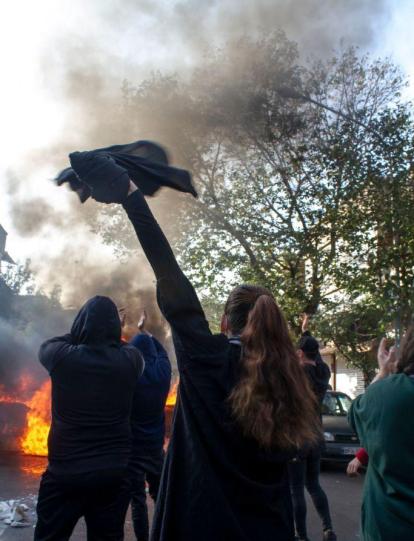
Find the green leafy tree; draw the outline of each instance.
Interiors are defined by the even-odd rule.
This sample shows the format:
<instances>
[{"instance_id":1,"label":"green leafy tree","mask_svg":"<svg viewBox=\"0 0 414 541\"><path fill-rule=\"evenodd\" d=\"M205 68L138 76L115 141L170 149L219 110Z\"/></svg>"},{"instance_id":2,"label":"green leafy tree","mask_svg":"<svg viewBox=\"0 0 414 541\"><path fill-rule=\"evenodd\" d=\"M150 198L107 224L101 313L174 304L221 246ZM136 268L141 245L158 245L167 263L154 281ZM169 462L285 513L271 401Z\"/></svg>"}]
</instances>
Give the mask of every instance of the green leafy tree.
<instances>
[{"instance_id":1,"label":"green leafy tree","mask_svg":"<svg viewBox=\"0 0 414 541\"><path fill-rule=\"evenodd\" d=\"M35 289L35 285L33 273L30 267L30 261L28 258L24 264L10 265L4 270L2 270L1 276L14 294L32 294Z\"/></svg>"}]
</instances>

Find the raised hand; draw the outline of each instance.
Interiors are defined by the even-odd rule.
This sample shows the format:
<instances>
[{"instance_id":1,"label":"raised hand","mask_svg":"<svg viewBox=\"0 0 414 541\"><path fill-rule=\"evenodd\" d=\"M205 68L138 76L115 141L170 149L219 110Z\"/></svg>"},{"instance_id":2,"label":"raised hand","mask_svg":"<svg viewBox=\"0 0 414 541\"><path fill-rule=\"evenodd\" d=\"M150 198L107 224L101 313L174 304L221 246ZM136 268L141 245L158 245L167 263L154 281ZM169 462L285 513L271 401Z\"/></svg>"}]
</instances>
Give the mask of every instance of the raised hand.
<instances>
[{"instance_id":1,"label":"raised hand","mask_svg":"<svg viewBox=\"0 0 414 541\"><path fill-rule=\"evenodd\" d=\"M138 329L142 332L146 331L145 330L145 326L147 318L147 314L145 309L144 309L139 320L137 324Z\"/></svg>"},{"instance_id":2,"label":"raised hand","mask_svg":"<svg viewBox=\"0 0 414 541\"><path fill-rule=\"evenodd\" d=\"M378 381L394 373L396 368L397 354L395 346L392 346L388 351L387 346L387 339L383 338L380 343L378 350L377 356L379 371L376 376L371 383Z\"/></svg>"},{"instance_id":3,"label":"raised hand","mask_svg":"<svg viewBox=\"0 0 414 541\"><path fill-rule=\"evenodd\" d=\"M127 316L126 309L125 307L121 307L118 311L121 324L121 328L124 328L126 321Z\"/></svg>"},{"instance_id":4,"label":"raised hand","mask_svg":"<svg viewBox=\"0 0 414 541\"><path fill-rule=\"evenodd\" d=\"M383 338L380 343L377 356L378 364L380 371L387 375L394 372L395 368L396 358L396 349L393 345L388 351L387 346L387 339Z\"/></svg>"},{"instance_id":5,"label":"raised hand","mask_svg":"<svg viewBox=\"0 0 414 541\"><path fill-rule=\"evenodd\" d=\"M304 312L301 316L302 320L301 327L302 333L305 333L308 329L309 318L309 314L305 313Z\"/></svg>"}]
</instances>

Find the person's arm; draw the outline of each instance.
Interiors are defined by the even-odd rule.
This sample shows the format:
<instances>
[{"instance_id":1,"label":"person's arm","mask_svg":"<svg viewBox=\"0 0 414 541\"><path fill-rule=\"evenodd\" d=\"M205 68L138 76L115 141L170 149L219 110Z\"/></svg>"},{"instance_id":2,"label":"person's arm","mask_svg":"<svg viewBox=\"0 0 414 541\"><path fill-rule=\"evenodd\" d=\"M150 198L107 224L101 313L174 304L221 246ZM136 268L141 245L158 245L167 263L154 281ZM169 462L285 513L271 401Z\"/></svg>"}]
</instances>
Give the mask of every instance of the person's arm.
<instances>
[{"instance_id":1,"label":"person's arm","mask_svg":"<svg viewBox=\"0 0 414 541\"><path fill-rule=\"evenodd\" d=\"M358 459L362 466L368 466L369 456L367 452L364 448L360 448L362 449L359 449L355 456Z\"/></svg>"},{"instance_id":2,"label":"person's arm","mask_svg":"<svg viewBox=\"0 0 414 541\"><path fill-rule=\"evenodd\" d=\"M355 455L354 459L349 462L346 470L349 477L355 477L359 475L359 469L362 467L367 466L369 457L365 449L361 448Z\"/></svg>"},{"instance_id":3,"label":"person's arm","mask_svg":"<svg viewBox=\"0 0 414 541\"><path fill-rule=\"evenodd\" d=\"M309 330L308 329L309 318L309 314L305 313L302 314L301 328L302 336L311 336L311 334Z\"/></svg>"},{"instance_id":4,"label":"person's arm","mask_svg":"<svg viewBox=\"0 0 414 541\"><path fill-rule=\"evenodd\" d=\"M158 340L153 336L151 336L154 346L157 352L157 356L162 359L166 359L169 363L169 358L166 350Z\"/></svg>"},{"instance_id":5,"label":"person's arm","mask_svg":"<svg viewBox=\"0 0 414 541\"><path fill-rule=\"evenodd\" d=\"M302 337L309 336L309 337L313 337L312 333L310 332L308 328L310 316L306 313L302 313L301 327ZM324 362L319 350L318 351L316 360L319 362ZM329 375L328 382L330 377Z\"/></svg>"},{"instance_id":6,"label":"person's arm","mask_svg":"<svg viewBox=\"0 0 414 541\"><path fill-rule=\"evenodd\" d=\"M47 369L50 375L58 363L66 356L70 353L73 348L72 340L70 333L62 336L53 338L46 341L41 345L38 354L40 363Z\"/></svg>"},{"instance_id":7,"label":"person's arm","mask_svg":"<svg viewBox=\"0 0 414 541\"><path fill-rule=\"evenodd\" d=\"M142 376L145 368L145 360L138 348L133 345L128 343L123 343L122 348L123 352L128 356L131 361L135 371L138 378Z\"/></svg>"},{"instance_id":8,"label":"person's arm","mask_svg":"<svg viewBox=\"0 0 414 541\"><path fill-rule=\"evenodd\" d=\"M135 189L129 196L123 205L134 228L140 243L157 279L157 299L162 312L181 342L190 342L194 346L203 347L205 339L212 335L198 298L193 287L180 268L165 236L155 219L143 195L139 190Z\"/></svg>"},{"instance_id":9,"label":"person's arm","mask_svg":"<svg viewBox=\"0 0 414 541\"><path fill-rule=\"evenodd\" d=\"M157 352L157 367L160 374L164 380L170 381L172 372L171 363L167 352L160 342L153 336L151 338L153 342L155 348Z\"/></svg>"}]
</instances>

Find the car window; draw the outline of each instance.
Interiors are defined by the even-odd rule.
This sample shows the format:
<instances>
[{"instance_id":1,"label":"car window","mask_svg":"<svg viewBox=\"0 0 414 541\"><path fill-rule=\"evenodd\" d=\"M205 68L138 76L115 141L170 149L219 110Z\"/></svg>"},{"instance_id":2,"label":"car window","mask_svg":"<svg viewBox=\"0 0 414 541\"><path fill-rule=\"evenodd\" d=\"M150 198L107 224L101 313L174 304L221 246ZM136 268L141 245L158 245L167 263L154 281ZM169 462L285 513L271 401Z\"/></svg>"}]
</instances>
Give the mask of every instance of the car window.
<instances>
[{"instance_id":1,"label":"car window","mask_svg":"<svg viewBox=\"0 0 414 541\"><path fill-rule=\"evenodd\" d=\"M322 414L325 415L342 416L346 416L350 408L352 401L344 394L335 394L327 393L324 398L322 406Z\"/></svg>"},{"instance_id":2,"label":"car window","mask_svg":"<svg viewBox=\"0 0 414 541\"><path fill-rule=\"evenodd\" d=\"M346 414L349 412L352 402L352 401L347 395L343 394L338 394L337 397L340 403L342 408Z\"/></svg>"}]
</instances>

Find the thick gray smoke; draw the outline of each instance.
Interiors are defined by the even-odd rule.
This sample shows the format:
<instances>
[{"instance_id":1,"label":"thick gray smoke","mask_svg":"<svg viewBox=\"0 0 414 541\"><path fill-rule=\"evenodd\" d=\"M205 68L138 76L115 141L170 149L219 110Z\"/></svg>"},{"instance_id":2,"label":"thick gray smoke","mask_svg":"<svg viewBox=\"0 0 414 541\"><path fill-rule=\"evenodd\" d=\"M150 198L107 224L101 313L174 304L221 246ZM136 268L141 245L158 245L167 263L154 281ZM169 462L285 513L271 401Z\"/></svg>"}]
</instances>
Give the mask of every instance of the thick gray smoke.
<instances>
[{"instance_id":1,"label":"thick gray smoke","mask_svg":"<svg viewBox=\"0 0 414 541\"><path fill-rule=\"evenodd\" d=\"M202 51L213 43L219 43L245 35L258 37L262 34L279 28L284 30L290 39L298 42L302 50L317 56L328 54L339 45L339 40L343 39L345 43L364 47L372 45L376 33L384 22L387 14L387 2L383 0L305 0L298 1L286 0L230 0L206 2L202 0L188 0L173 4L167 17L160 11L153 12L154 29L156 25L155 18L160 26L167 43L178 36L183 48L193 51Z\"/></svg>"},{"instance_id":2,"label":"thick gray smoke","mask_svg":"<svg viewBox=\"0 0 414 541\"><path fill-rule=\"evenodd\" d=\"M30 236L44 227L54 227L58 228L62 226L64 221L62 215L58 212L46 201L40 198L33 198L33 199L21 201L17 200L13 202L11 211L14 218L14 225L18 233L22 236Z\"/></svg>"},{"instance_id":3,"label":"thick gray smoke","mask_svg":"<svg viewBox=\"0 0 414 541\"><path fill-rule=\"evenodd\" d=\"M4 395L23 401L29 399L38 387L40 382L46 379L47 373L38 361L37 354L41 343L47 338L68 332L70 322L73 316L73 311L63 311L58 307L51 304L49 300L41 296L28 296L24 298L15 298L13 309L8 320L0 318L0 403Z\"/></svg>"},{"instance_id":4,"label":"thick gray smoke","mask_svg":"<svg viewBox=\"0 0 414 541\"><path fill-rule=\"evenodd\" d=\"M67 154L74 149L89 149L151 136L146 125L138 118L131 124L124 114L121 86L124 80L137 85L153 70L185 72L203 63L209 50L244 35L259 39L261 35L281 27L307 54L317 56L330 54L342 38L346 43L367 47L371 45L387 14L387 0L303 0L299 3L288 0L246 0L158 2L123 0L116 3L109 1L91 2L87 8L74 2L73 10L77 11L83 27L68 27L66 33L59 32L44 54L41 69L51 95L57 96L67 120L65 128L47 149L29 149L12 182L11 210L16 230L22 236L35 238L41 232L50 229L51 238L59 236L59 243L71 250L74 236L82 244L81 251L99 241L89 233L89 227L99 212L99 206L92 202L80 207L74 195L68 195L69 208L64 215L49 202L26 194L25 186L32 173L47 164L56 172L67 165ZM89 275L89 267L95 265L92 257L77 258L76 266L61 246L61 262L66 264L65 273L56 259L48 264L47 280L42 287L59 282L69 303L76 302L65 292L73 289L72 276L76 274ZM173 209L181 199L168 190L151 202L161 222L171 233L175 233ZM40 253L35 267L46 264ZM50 185L51 199L56 188ZM85 288L79 282L76 287Z\"/></svg>"}]
</instances>

